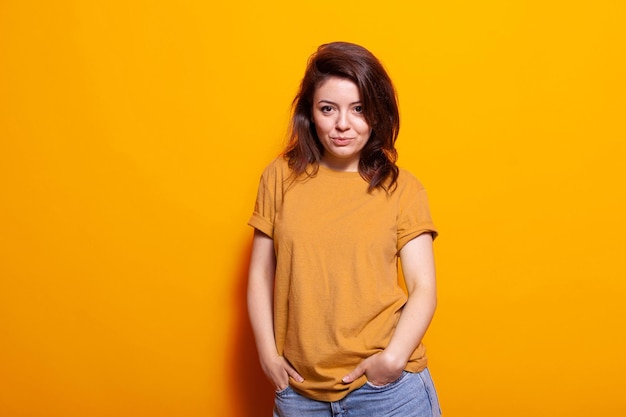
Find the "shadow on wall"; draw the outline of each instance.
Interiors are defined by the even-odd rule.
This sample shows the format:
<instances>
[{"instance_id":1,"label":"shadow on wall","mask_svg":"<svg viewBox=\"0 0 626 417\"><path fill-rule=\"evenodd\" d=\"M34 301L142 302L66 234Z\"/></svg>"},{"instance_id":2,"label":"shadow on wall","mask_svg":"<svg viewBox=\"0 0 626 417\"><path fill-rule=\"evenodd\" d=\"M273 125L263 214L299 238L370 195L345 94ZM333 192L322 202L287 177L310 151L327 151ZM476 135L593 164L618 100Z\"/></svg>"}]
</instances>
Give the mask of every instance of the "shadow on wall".
<instances>
[{"instance_id":1,"label":"shadow on wall","mask_svg":"<svg viewBox=\"0 0 626 417\"><path fill-rule=\"evenodd\" d=\"M262 370L259 363L252 331L248 317L246 298L247 277L251 250L252 233L249 241L243 245L240 255L240 268L236 277L236 290L234 300L234 304L236 311L236 318L235 322L236 328L234 335L230 361L236 377L231 379L232 383L231 392L236 401L233 405L237 412L232 415L244 417L266 417L272 414L274 395L273 389Z\"/></svg>"}]
</instances>

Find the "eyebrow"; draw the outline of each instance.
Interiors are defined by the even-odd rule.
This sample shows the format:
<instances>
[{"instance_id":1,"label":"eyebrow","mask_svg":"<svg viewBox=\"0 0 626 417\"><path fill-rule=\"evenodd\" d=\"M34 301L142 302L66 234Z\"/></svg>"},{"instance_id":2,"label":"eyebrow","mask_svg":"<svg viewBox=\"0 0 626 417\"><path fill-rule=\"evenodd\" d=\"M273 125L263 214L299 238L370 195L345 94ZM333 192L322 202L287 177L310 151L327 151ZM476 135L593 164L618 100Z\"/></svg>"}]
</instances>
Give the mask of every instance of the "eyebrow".
<instances>
[{"instance_id":1,"label":"eyebrow","mask_svg":"<svg viewBox=\"0 0 626 417\"><path fill-rule=\"evenodd\" d=\"M335 105L337 105L338 104L334 102L329 100L323 99L322 99L318 101L318 104L325 103ZM348 104L351 105L362 104L362 102L360 101L356 101Z\"/></svg>"}]
</instances>

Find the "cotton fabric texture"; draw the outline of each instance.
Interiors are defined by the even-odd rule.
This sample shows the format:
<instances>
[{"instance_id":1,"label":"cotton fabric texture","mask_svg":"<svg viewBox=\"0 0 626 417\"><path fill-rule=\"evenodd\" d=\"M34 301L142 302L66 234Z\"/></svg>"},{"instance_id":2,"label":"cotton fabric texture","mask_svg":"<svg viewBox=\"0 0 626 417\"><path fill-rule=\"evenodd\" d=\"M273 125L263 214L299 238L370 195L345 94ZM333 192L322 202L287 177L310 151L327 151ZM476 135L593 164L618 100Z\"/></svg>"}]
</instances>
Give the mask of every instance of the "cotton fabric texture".
<instances>
[{"instance_id":1,"label":"cotton fabric texture","mask_svg":"<svg viewBox=\"0 0 626 417\"><path fill-rule=\"evenodd\" d=\"M341 379L364 359L383 350L389 343L407 296L398 283L398 251L409 241L422 233L429 232L436 236L436 230L431 218L425 189L413 175L401 168L396 189L390 194L379 188L368 193L368 183L356 172L334 171L321 165L315 176L295 179L284 158L276 158L264 171L261 177L256 204L248 224L274 239L276 266L274 297L274 329L278 353L286 358L304 378L302 384L290 379L290 385L294 391L309 398L321 401L338 401L367 382L364 376L347 385ZM426 369L425 347L419 344L404 370L415 373Z\"/></svg>"}]
</instances>

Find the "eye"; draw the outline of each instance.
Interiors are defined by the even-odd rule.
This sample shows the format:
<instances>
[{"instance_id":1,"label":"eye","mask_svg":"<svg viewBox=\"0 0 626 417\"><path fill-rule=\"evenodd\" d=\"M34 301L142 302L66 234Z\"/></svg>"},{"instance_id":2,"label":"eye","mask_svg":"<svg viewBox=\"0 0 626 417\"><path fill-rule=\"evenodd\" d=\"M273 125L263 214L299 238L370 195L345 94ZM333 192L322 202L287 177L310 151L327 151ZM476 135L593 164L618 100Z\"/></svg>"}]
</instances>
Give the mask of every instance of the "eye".
<instances>
[{"instance_id":1,"label":"eye","mask_svg":"<svg viewBox=\"0 0 626 417\"><path fill-rule=\"evenodd\" d=\"M355 112L360 114L363 113L363 107L361 106L355 106L354 109Z\"/></svg>"},{"instance_id":2,"label":"eye","mask_svg":"<svg viewBox=\"0 0 626 417\"><path fill-rule=\"evenodd\" d=\"M325 105L320 108L320 109L322 113L327 113L332 111L332 107L328 105Z\"/></svg>"}]
</instances>

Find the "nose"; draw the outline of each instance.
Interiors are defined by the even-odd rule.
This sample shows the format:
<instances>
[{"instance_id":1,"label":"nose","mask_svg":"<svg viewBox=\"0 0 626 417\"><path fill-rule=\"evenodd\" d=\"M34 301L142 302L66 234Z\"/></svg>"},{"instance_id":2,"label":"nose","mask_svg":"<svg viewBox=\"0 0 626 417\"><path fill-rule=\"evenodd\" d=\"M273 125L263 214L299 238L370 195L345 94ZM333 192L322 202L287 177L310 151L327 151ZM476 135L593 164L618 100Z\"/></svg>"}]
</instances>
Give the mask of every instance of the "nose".
<instances>
[{"instance_id":1,"label":"nose","mask_svg":"<svg viewBox=\"0 0 626 417\"><path fill-rule=\"evenodd\" d=\"M338 116L337 117L336 126L337 130L341 131L345 131L349 129L350 127L348 116L347 112L339 112Z\"/></svg>"}]
</instances>

